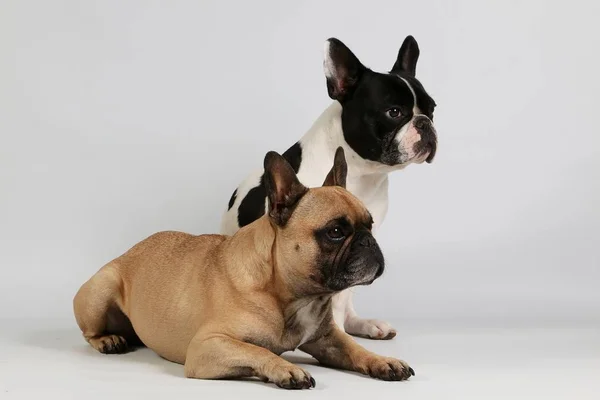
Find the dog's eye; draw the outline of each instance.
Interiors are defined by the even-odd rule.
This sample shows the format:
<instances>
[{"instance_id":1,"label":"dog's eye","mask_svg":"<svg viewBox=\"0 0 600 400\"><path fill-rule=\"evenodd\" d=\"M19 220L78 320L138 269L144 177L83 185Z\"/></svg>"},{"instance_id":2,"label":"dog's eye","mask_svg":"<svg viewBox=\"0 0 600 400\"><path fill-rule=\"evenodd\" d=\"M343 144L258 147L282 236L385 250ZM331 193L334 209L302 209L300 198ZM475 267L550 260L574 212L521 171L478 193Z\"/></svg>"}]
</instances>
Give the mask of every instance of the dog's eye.
<instances>
[{"instance_id":1,"label":"dog's eye","mask_svg":"<svg viewBox=\"0 0 600 400\"><path fill-rule=\"evenodd\" d=\"M399 108L391 108L386 111L386 115L391 118L394 119L395 119L401 116L401 113Z\"/></svg>"},{"instance_id":2,"label":"dog's eye","mask_svg":"<svg viewBox=\"0 0 600 400\"><path fill-rule=\"evenodd\" d=\"M332 240L337 241L343 240L345 238L344 234L340 228L339 227L335 227L330 229L329 229L327 233L328 237Z\"/></svg>"}]
</instances>

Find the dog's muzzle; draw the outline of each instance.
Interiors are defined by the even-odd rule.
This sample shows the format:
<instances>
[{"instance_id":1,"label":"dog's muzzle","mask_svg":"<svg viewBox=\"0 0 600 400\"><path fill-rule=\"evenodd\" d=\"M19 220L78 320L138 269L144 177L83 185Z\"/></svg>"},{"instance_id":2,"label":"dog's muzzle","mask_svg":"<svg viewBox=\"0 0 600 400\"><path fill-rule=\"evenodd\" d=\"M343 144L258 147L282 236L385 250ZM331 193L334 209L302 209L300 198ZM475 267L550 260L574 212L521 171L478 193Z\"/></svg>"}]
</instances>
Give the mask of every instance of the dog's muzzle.
<instances>
[{"instance_id":1,"label":"dog's muzzle","mask_svg":"<svg viewBox=\"0 0 600 400\"><path fill-rule=\"evenodd\" d=\"M419 115L414 118L413 124L421 139L414 145L414 152L419 155L423 155L428 154L425 160L427 163L431 163L434 159L437 148L437 134L432 122L427 116Z\"/></svg>"},{"instance_id":2,"label":"dog's muzzle","mask_svg":"<svg viewBox=\"0 0 600 400\"><path fill-rule=\"evenodd\" d=\"M383 273L385 264L383 255L378 244L370 231L364 230L355 233L355 237L349 249L350 254L347 261L346 272L353 280L355 284L360 284L371 283Z\"/></svg>"}]
</instances>

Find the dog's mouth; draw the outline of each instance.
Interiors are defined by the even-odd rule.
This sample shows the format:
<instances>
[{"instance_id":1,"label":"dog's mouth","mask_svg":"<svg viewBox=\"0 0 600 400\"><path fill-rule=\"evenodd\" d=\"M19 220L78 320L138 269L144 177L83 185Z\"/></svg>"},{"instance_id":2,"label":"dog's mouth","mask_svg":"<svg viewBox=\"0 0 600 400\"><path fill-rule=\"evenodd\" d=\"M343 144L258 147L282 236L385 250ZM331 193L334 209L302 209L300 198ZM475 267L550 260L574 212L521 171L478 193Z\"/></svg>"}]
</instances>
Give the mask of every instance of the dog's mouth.
<instances>
[{"instance_id":1,"label":"dog's mouth","mask_svg":"<svg viewBox=\"0 0 600 400\"><path fill-rule=\"evenodd\" d=\"M420 164L424 162L429 158L430 152L431 151L424 151L420 152L414 157L412 162L415 164Z\"/></svg>"},{"instance_id":2,"label":"dog's mouth","mask_svg":"<svg viewBox=\"0 0 600 400\"><path fill-rule=\"evenodd\" d=\"M431 148L425 160L428 164L432 163L434 158L436 154L437 146L437 141L430 145Z\"/></svg>"},{"instance_id":3,"label":"dog's mouth","mask_svg":"<svg viewBox=\"0 0 600 400\"><path fill-rule=\"evenodd\" d=\"M437 147L437 142L433 142L424 145L421 143L419 143L417 153L413 160L414 163L419 164L424 163L422 162L432 163L436 153Z\"/></svg>"},{"instance_id":4,"label":"dog's mouth","mask_svg":"<svg viewBox=\"0 0 600 400\"><path fill-rule=\"evenodd\" d=\"M372 237L365 237L363 232L361 237L359 233L346 242L343 246L337 253L332 261L332 267L328 277L324 282L325 286L330 290L337 291L343 290L349 287L361 285L369 285L383 273L385 265L383 255L378 245Z\"/></svg>"}]
</instances>

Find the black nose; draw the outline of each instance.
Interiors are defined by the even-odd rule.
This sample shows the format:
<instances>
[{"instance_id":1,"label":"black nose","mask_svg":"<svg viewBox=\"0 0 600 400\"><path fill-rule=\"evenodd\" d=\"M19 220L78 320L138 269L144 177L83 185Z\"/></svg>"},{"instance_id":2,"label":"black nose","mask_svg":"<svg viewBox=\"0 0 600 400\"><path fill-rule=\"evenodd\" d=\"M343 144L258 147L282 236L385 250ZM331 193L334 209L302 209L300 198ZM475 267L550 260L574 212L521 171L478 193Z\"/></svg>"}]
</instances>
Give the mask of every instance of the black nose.
<instances>
[{"instance_id":1,"label":"black nose","mask_svg":"<svg viewBox=\"0 0 600 400\"><path fill-rule=\"evenodd\" d=\"M369 248L376 246L377 246L377 243L373 236L369 233L364 233L360 238L358 242L359 245L364 247Z\"/></svg>"},{"instance_id":2,"label":"black nose","mask_svg":"<svg viewBox=\"0 0 600 400\"><path fill-rule=\"evenodd\" d=\"M436 142L436 135L435 130L430 119L425 116L417 116L413 123L416 129L421 136L422 142L429 144Z\"/></svg>"},{"instance_id":3,"label":"black nose","mask_svg":"<svg viewBox=\"0 0 600 400\"><path fill-rule=\"evenodd\" d=\"M431 123L429 119L427 117L421 116L417 116L419 117L415 118L414 125L417 130L423 130L429 127L431 127Z\"/></svg>"}]
</instances>

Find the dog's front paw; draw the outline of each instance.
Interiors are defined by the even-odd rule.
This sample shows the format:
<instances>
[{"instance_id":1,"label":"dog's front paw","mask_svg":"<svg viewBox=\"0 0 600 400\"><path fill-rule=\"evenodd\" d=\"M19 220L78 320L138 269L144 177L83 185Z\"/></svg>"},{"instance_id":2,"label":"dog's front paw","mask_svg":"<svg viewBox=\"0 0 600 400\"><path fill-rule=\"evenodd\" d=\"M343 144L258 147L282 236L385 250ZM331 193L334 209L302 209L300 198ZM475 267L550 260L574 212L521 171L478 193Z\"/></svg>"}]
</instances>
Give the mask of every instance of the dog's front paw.
<instances>
[{"instance_id":1,"label":"dog's front paw","mask_svg":"<svg viewBox=\"0 0 600 400\"><path fill-rule=\"evenodd\" d=\"M350 318L345 322L344 326L347 333L355 336L378 340L388 340L394 338L397 332L386 322L373 319L366 320L355 317L354 318Z\"/></svg>"},{"instance_id":2,"label":"dog's front paw","mask_svg":"<svg viewBox=\"0 0 600 400\"><path fill-rule=\"evenodd\" d=\"M393 358L378 356L369 359L365 364L363 371L365 374L377 379L389 381L401 381L406 380L415 375L414 370L404 361Z\"/></svg>"},{"instance_id":3,"label":"dog's front paw","mask_svg":"<svg viewBox=\"0 0 600 400\"><path fill-rule=\"evenodd\" d=\"M302 369L293 365L289 366L283 365L285 366L278 366L272 369L266 378L266 380L273 382L279 387L287 389L309 389L315 387L316 383L309 373Z\"/></svg>"}]
</instances>

